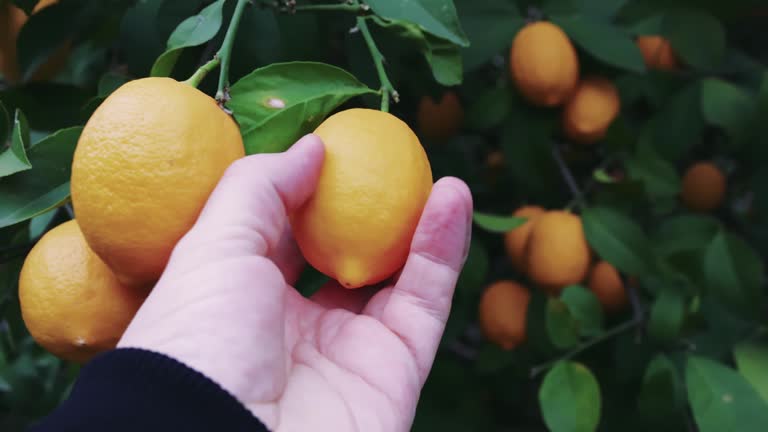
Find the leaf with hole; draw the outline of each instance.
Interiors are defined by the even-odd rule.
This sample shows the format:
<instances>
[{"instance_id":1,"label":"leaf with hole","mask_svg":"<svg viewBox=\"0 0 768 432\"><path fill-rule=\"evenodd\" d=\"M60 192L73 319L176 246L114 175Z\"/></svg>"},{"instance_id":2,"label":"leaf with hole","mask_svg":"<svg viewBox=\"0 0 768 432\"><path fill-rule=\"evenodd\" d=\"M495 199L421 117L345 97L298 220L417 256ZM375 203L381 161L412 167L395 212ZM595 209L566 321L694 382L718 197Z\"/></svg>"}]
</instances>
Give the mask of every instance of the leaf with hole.
<instances>
[{"instance_id":1,"label":"leaf with hole","mask_svg":"<svg viewBox=\"0 0 768 432\"><path fill-rule=\"evenodd\" d=\"M685 379L688 391L688 397L695 422L700 432L719 432L728 431L751 432L762 432L768 424L768 405L751 385L739 374L731 368L706 358L697 356L689 356L685 368Z\"/></svg>"},{"instance_id":2,"label":"leaf with hole","mask_svg":"<svg viewBox=\"0 0 768 432\"><path fill-rule=\"evenodd\" d=\"M749 382L760 395L767 404L768 402L768 363L768 342L765 341L755 340L753 341L743 341L734 347L733 352L737 367L742 376Z\"/></svg>"},{"instance_id":3,"label":"leaf with hole","mask_svg":"<svg viewBox=\"0 0 768 432\"><path fill-rule=\"evenodd\" d=\"M231 99L228 104L240 126L247 154L280 152L285 150L302 136L313 131L324 119L330 113L340 105L353 97L376 92L363 84L349 73L335 66L313 62L291 62L273 64L256 70L242 78L231 87Z\"/></svg>"}]
</instances>

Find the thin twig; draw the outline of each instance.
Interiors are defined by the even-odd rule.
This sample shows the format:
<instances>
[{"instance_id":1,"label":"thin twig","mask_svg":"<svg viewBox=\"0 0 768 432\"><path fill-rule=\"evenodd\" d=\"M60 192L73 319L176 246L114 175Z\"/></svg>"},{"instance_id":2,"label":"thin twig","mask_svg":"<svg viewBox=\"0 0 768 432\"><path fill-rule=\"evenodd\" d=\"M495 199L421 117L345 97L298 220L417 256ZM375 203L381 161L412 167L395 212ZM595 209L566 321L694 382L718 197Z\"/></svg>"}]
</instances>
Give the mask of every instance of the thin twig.
<instances>
[{"instance_id":1,"label":"thin twig","mask_svg":"<svg viewBox=\"0 0 768 432\"><path fill-rule=\"evenodd\" d=\"M294 14L297 12L339 12L366 13L370 11L370 5L356 3L352 0L334 4L321 4L297 5L296 0L283 0L271 1L261 0L258 4L262 7L272 8L280 12Z\"/></svg>"},{"instance_id":2,"label":"thin twig","mask_svg":"<svg viewBox=\"0 0 768 432\"><path fill-rule=\"evenodd\" d=\"M560 361L570 359L593 346L624 332L640 324L636 319L632 319L609 330L604 333L589 340L579 345L560 357L539 365L532 368L530 374L531 378L534 378L543 372L549 369Z\"/></svg>"},{"instance_id":3,"label":"thin twig","mask_svg":"<svg viewBox=\"0 0 768 432\"><path fill-rule=\"evenodd\" d=\"M223 42L221 47L216 56L220 61L220 73L217 91L215 98L219 105L223 107L229 99L229 69L232 49L239 24L245 7L249 0L238 0Z\"/></svg>"},{"instance_id":4,"label":"thin twig","mask_svg":"<svg viewBox=\"0 0 768 432\"><path fill-rule=\"evenodd\" d=\"M369 7L367 5L345 4L318 4L316 5L298 5L294 7L293 11L297 12L300 11L330 11L351 12L355 13L360 12L365 12L369 10Z\"/></svg>"},{"instance_id":5,"label":"thin twig","mask_svg":"<svg viewBox=\"0 0 768 432\"><path fill-rule=\"evenodd\" d=\"M220 65L220 60L218 56L213 56L215 57L202 66L188 79L184 83L197 88L205 77L214 69Z\"/></svg>"},{"instance_id":6,"label":"thin twig","mask_svg":"<svg viewBox=\"0 0 768 432\"><path fill-rule=\"evenodd\" d=\"M395 102L399 102L399 95L393 86L388 76L384 67L384 57L376 45L374 40L367 25L366 17L357 16L357 26L364 38L370 52L376 68L380 82L381 104L381 111L389 112L389 102L390 96Z\"/></svg>"},{"instance_id":7,"label":"thin twig","mask_svg":"<svg viewBox=\"0 0 768 432\"><path fill-rule=\"evenodd\" d=\"M552 152L554 159L557 164L561 174L573 196L573 203L583 207L584 202L583 194L567 164L563 158L557 143L556 142L553 146ZM569 205L570 208L573 205Z\"/></svg>"}]
</instances>

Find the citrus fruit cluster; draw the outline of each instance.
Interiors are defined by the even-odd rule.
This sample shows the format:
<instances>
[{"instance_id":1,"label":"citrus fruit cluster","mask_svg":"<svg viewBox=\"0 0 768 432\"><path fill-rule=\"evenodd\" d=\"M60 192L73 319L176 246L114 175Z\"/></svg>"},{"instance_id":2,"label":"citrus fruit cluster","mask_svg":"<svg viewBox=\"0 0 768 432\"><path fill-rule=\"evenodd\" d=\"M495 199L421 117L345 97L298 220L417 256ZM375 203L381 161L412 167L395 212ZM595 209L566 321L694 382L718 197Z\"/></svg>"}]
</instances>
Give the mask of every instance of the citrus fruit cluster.
<instances>
[{"instance_id":1,"label":"citrus fruit cluster","mask_svg":"<svg viewBox=\"0 0 768 432\"><path fill-rule=\"evenodd\" d=\"M512 266L532 284L551 296L558 296L565 287L585 282L607 312L619 311L627 305L627 297L623 280L615 267L603 259L593 263L593 254L585 237L580 216L561 210L546 210L542 207L529 205L515 210L514 216L525 218L526 222L505 234L505 248ZM509 280L492 283L483 293L479 307L480 326L488 340L507 350L512 349L525 341L527 310L530 299L529 289L521 283Z\"/></svg>"},{"instance_id":2,"label":"citrus fruit cluster","mask_svg":"<svg viewBox=\"0 0 768 432\"><path fill-rule=\"evenodd\" d=\"M608 127L619 114L621 106L619 93L612 81L604 77L593 75L581 77L578 53L565 32L556 24L545 21L537 21L526 25L515 37L511 45L509 64L511 78L524 98L534 105L545 107L562 107L562 127L564 135L571 141L582 144L592 144L604 138ZM667 39L659 36L641 36L636 41L649 69L676 70L680 65Z\"/></svg>"},{"instance_id":3,"label":"citrus fruit cluster","mask_svg":"<svg viewBox=\"0 0 768 432\"><path fill-rule=\"evenodd\" d=\"M40 345L64 359L82 362L114 346L154 283L160 276L177 241L191 228L209 195L228 166L245 153L237 124L211 98L193 87L168 78L145 78L126 83L109 96L91 116L80 136L72 164L71 193L76 218L47 232L26 258L20 277L19 290L23 319L32 336Z\"/></svg>"},{"instance_id":4,"label":"citrus fruit cluster","mask_svg":"<svg viewBox=\"0 0 768 432\"><path fill-rule=\"evenodd\" d=\"M25 260L19 285L23 317L31 334L40 345L62 358L80 362L113 347L164 269L177 242L192 227L208 197L229 165L245 155L238 125L210 97L191 86L168 78L145 78L126 83L110 95L91 116L79 139L72 164L71 193L76 219L47 232ZM412 238L432 186L431 167L417 136L405 123L388 113L366 109L347 109L326 119L314 132L325 142L325 158L315 195L290 216L293 232L302 253L313 266L350 289L381 282L404 265Z\"/></svg>"}]
</instances>

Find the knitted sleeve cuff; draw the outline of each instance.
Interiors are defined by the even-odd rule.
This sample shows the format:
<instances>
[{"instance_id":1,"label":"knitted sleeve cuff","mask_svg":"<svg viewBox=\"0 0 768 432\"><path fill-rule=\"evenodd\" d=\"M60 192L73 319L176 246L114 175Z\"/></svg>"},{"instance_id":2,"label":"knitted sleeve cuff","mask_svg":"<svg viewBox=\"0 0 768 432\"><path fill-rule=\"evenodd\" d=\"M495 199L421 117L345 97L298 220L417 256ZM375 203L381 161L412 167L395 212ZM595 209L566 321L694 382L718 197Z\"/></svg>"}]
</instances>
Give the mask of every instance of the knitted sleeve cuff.
<instances>
[{"instance_id":1,"label":"knitted sleeve cuff","mask_svg":"<svg viewBox=\"0 0 768 432\"><path fill-rule=\"evenodd\" d=\"M267 431L266 427L244 406L233 396L208 377L176 360L159 353L133 348L125 348L111 351L98 356L83 367L68 399L57 409L31 430L36 431L164 431L173 430L196 431Z\"/></svg>"}]
</instances>

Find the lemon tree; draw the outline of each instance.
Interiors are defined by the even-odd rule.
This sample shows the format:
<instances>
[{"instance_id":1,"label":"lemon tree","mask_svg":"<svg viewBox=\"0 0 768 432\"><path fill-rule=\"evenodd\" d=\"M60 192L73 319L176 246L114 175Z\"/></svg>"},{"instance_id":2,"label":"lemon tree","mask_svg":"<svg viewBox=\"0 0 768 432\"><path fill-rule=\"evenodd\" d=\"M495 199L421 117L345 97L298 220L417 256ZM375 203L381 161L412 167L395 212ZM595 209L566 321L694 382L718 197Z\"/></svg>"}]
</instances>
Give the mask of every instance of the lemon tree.
<instances>
[{"instance_id":1,"label":"lemon tree","mask_svg":"<svg viewBox=\"0 0 768 432\"><path fill-rule=\"evenodd\" d=\"M77 376L81 358L38 339L20 300L19 279L44 280L47 275L22 266L37 244L42 248L62 229L96 220L101 226L82 226L86 239L145 239L157 242L157 258L141 277L150 288L179 233L184 233L224 166L240 154L279 152L338 112L367 109L407 127L416 156L396 163L402 167L427 155L433 179L453 175L469 183L475 204L473 239L435 365L421 395L413 430L546 430L562 432L670 430L762 431L768 423L768 339L765 264L768 251L768 34L763 28L768 12L763 0L309 0L0 0L0 431L22 430L62 401ZM154 192L100 198L72 163L90 146L105 142L121 124L133 127L120 141L128 144L149 131L156 137L180 124L188 125L181 147L165 145L156 153L152 140L138 150L127 189L150 181L141 172L153 172ZM173 83L193 101L184 111L164 109L168 86L148 93L135 117L116 115L114 102L145 81ZM214 117L229 131L236 148L226 161L194 127ZM101 270L119 291L132 275L110 275L132 259L96 245ZM373 258L354 267L361 285L395 272L396 260ZM308 295L335 273L320 255L302 276L298 289ZM97 349L106 350L123 323L82 320L70 318L101 339ZM185 205L185 220L164 220L172 226L151 226L153 210L177 199ZM356 174L376 191L392 186L393 178L367 171ZM353 236L360 248L374 236L404 237L385 228ZM125 221L93 214L82 202L141 223L125 230ZM120 188L117 165L93 182ZM179 184L190 185L205 182L191 199L174 193ZM335 158L358 158L369 150L361 146L348 155L341 145ZM191 177L172 176L169 161L177 161ZM218 167L207 176L190 175L203 165ZM380 149L396 135L382 131ZM88 125L107 116L101 132ZM413 220L419 209L403 208ZM56 265L71 268L65 255ZM106 293L104 305L120 297Z\"/></svg>"}]
</instances>

